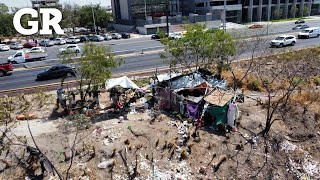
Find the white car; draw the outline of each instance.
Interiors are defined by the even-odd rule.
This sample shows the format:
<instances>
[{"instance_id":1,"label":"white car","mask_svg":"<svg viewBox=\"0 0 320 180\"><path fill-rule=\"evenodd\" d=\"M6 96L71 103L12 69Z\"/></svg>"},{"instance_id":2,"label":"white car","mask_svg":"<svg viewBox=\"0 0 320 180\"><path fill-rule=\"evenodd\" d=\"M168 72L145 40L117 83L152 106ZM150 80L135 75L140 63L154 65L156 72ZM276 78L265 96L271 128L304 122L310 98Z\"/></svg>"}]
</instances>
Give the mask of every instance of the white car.
<instances>
[{"instance_id":1,"label":"white car","mask_svg":"<svg viewBox=\"0 0 320 180\"><path fill-rule=\"evenodd\" d=\"M0 44L0 51L9 51L10 47L9 46L4 44Z\"/></svg>"},{"instance_id":2,"label":"white car","mask_svg":"<svg viewBox=\"0 0 320 180\"><path fill-rule=\"evenodd\" d=\"M44 53L45 51L43 48L39 47L34 47L29 50L26 51L29 53Z\"/></svg>"},{"instance_id":3,"label":"white car","mask_svg":"<svg viewBox=\"0 0 320 180\"><path fill-rule=\"evenodd\" d=\"M67 47L59 49L59 52L62 53L66 53L71 52L76 53L80 53L81 50L80 49L78 46L79 45L68 45Z\"/></svg>"},{"instance_id":4,"label":"white car","mask_svg":"<svg viewBox=\"0 0 320 180\"><path fill-rule=\"evenodd\" d=\"M300 39L301 38L305 38L309 39L307 38L319 37L320 35L320 28L318 27L314 27L312 28L307 28L303 30L303 31L298 34L298 38Z\"/></svg>"},{"instance_id":5,"label":"white car","mask_svg":"<svg viewBox=\"0 0 320 180\"><path fill-rule=\"evenodd\" d=\"M23 49L23 45L20 43L14 43L10 44L10 46L11 49L17 49L15 50L19 49Z\"/></svg>"},{"instance_id":6,"label":"white car","mask_svg":"<svg viewBox=\"0 0 320 180\"><path fill-rule=\"evenodd\" d=\"M175 33L169 33L169 38L174 39L181 39L182 37L182 33L178 32L173 32Z\"/></svg>"},{"instance_id":7,"label":"white car","mask_svg":"<svg viewBox=\"0 0 320 180\"><path fill-rule=\"evenodd\" d=\"M112 33L111 35L112 39L121 39L122 38L121 34L117 33Z\"/></svg>"},{"instance_id":8,"label":"white car","mask_svg":"<svg viewBox=\"0 0 320 180\"><path fill-rule=\"evenodd\" d=\"M53 40L55 45L62 45L66 44L66 40L62 38L57 38Z\"/></svg>"},{"instance_id":9,"label":"white car","mask_svg":"<svg viewBox=\"0 0 320 180\"><path fill-rule=\"evenodd\" d=\"M112 38L113 37L109 34L103 34L102 37L104 37L104 40L111 40Z\"/></svg>"},{"instance_id":10,"label":"white car","mask_svg":"<svg viewBox=\"0 0 320 180\"><path fill-rule=\"evenodd\" d=\"M292 35L282 35L284 36L280 36L271 41L270 44L271 47L280 47L287 46L289 45L294 46L296 42L296 37Z\"/></svg>"},{"instance_id":11,"label":"white car","mask_svg":"<svg viewBox=\"0 0 320 180\"><path fill-rule=\"evenodd\" d=\"M71 43L75 44L80 42L80 39L77 37L69 37L66 41L67 43Z\"/></svg>"}]
</instances>

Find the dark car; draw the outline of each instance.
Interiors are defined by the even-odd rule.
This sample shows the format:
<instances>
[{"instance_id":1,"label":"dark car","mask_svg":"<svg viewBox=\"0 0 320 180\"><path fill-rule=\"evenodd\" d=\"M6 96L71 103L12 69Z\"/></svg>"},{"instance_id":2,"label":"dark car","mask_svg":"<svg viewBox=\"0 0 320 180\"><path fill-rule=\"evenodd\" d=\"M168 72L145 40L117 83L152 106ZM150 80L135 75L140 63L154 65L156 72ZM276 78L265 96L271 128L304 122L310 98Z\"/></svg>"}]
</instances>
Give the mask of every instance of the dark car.
<instances>
[{"instance_id":1,"label":"dark car","mask_svg":"<svg viewBox=\"0 0 320 180\"><path fill-rule=\"evenodd\" d=\"M300 19L296 21L295 20L295 24L300 24L305 23L305 20L301 19Z\"/></svg>"},{"instance_id":2,"label":"dark car","mask_svg":"<svg viewBox=\"0 0 320 180\"><path fill-rule=\"evenodd\" d=\"M125 32L123 32L122 34L121 32L121 36L123 39L127 39L130 38L130 34Z\"/></svg>"},{"instance_id":3,"label":"dark car","mask_svg":"<svg viewBox=\"0 0 320 180\"><path fill-rule=\"evenodd\" d=\"M57 65L45 70L37 75L37 79L36 80L38 81L52 79L60 78L65 77L76 76L76 71L71 66L65 65Z\"/></svg>"},{"instance_id":4,"label":"dark car","mask_svg":"<svg viewBox=\"0 0 320 180\"><path fill-rule=\"evenodd\" d=\"M160 36L157 34L155 34L151 36L151 39L160 39ZM166 35L165 33L165 37L168 37L167 33Z\"/></svg>"},{"instance_id":5,"label":"dark car","mask_svg":"<svg viewBox=\"0 0 320 180\"><path fill-rule=\"evenodd\" d=\"M28 42L24 44L23 47L26 48L30 48L38 46L37 45L37 43L33 42Z\"/></svg>"},{"instance_id":6,"label":"dark car","mask_svg":"<svg viewBox=\"0 0 320 180\"><path fill-rule=\"evenodd\" d=\"M296 25L295 28L294 26L292 30L301 30L311 27L305 24L301 25L300 23L299 25Z\"/></svg>"},{"instance_id":7,"label":"dark car","mask_svg":"<svg viewBox=\"0 0 320 180\"><path fill-rule=\"evenodd\" d=\"M79 40L80 38L80 42L87 42L91 40L86 36L80 36Z\"/></svg>"}]
</instances>

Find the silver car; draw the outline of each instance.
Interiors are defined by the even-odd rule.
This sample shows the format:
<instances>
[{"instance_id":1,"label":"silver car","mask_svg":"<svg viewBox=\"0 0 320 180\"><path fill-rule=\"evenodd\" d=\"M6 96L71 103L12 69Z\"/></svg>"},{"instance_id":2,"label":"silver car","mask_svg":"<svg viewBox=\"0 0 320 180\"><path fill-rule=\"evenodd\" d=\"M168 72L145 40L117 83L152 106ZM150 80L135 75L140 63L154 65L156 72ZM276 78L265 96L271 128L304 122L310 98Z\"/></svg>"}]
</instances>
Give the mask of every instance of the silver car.
<instances>
[{"instance_id":1,"label":"silver car","mask_svg":"<svg viewBox=\"0 0 320 180\"><path fill-rule=\"evenodd\" d=\"M10 48L13 49L18 50L19 49L23 49L23 45L20 43L16 43L18 42L10 44Z\"/></svg>"},{"instance_id":2,"label":"silver car","mask_svg":"<svg viewBox=\"0 0 320 180\"><path fill-rule=\"evenodd\" d=\"M102 37L104 37L104 40L111 40L112 38L113 37L109 34L103 34Z\"/></svg>"},{"instance_id":3,"label":"silver car","mask_svg":"<svg viewBox=\"0 0 320 180\"><path fill-rule=\"evenodd\" d=\"M57 38L53 40L55 45L62 45L66 44L66 40L62 38Z\"/></svg>"},{"instance_id":4,"label":"silver car","mask_svg":"<svg viewBox=\"0 0 320 180\"><path fill-rule=\"evenodd\" d=\"M40 46L44 46L49 47L50 46L54 46L54 41L48 40L50 39L44 39L46 40L42 40L39 44Z\"/></svg>"},{"instance_id":5,"label":"silver car","mask_svg":"<svg viewBox=\"0 0 320 180\"><path fill-rule=\"evenodd\" d=\"M117 33L113 33L111 35L113 40L114 39L121 39L122 38L121 34Z\"/></svg>"}]
</instances>

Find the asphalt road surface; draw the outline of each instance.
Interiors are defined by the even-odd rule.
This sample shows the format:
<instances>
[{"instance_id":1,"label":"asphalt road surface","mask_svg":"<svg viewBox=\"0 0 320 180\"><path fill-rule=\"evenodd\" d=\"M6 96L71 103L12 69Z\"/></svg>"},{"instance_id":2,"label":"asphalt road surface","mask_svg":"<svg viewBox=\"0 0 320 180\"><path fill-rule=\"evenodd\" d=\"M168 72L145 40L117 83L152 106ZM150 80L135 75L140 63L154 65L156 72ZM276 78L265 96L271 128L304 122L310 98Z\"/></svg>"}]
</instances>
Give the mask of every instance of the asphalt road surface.
<instances>
[{"instance_id":1,"label":"asphalt road surface","mask_svg":"<svg viewBox=\"0 0 320 180\"><path fill-rule=\"evenodd\" d=\"M98 42L93 42L97 44L102 44L107 46L111 46L111 47L114 52L118 51L133 50L133 49L137 52L142 52L140 51L144 48L148 48L162 46L162 45L159 41L150 39L150 37L142 37L142 38L122 39L118 40L114 40ZM58 53L59 53L59 49L67 46L68 44L64 45L56 45L51 47L47 47L47 51L48 55L47 60L53 59L57 59ZM10 51L5 51L1 52L0 50L0 63L3 62L7 62L7 58L12 55L17 51L15 50L8 50ZM83 46L83 43L79 43L78 46L79 46L81 50Z\"/></svg>"},{"instance_id":2,"label":"asphalt road surface","mask_svg":"<svg viewBox=\"0 0 320 180\"><path fill-rule=\"evenodd\" d=\"M12 89L28 87L48 84L61 81L59 79L55 80L42 81L40 82L35 81L36 75L40 72L46 68L40 68L38 69L33 69L18 71L14 72L10 75L0 78L0 90L8 90ZM147 54L133 55L125 58L125 62L122 66L118 68L113 70L113 73L121 73L152 69L154 70L158 67L165 67L167 66L160 57L158 52L151 54ZM272 48L274 53L279 52L283 52L284 50L297 49L308 47L314 47L320 45L320 38L312 38L310 39L298 39L296 45L292 47L276 48ZM265 51L265 49L269 49L269 44L268 46L269 41L266 41L258 47L257 55L261 51ZM247 51L242 54L239 59L251 57L251 51ZM72 77L66 80L72 80L76 79ZM253 44L251 41L249 44Z\"/></svg>"},{"instance_id":3,"label":"asphalt road surface","mask_svg":"<svg viewBox=\"0 0 320 180\"><path fill-rule=\"evenodd\" d=\"M141 52L141 49L162 46L159 41L151 40L149 36L145 37L139 38L124 39L107 41L99 42L94 42L98 44L110 45L113 51L118 51L133 50L133 49L137 52ZM247 37L260 34L260 33L265 34L267 33L266 27L268 27L268 33L278 33L291 32L289 33L299 32L299 30L293 31L291 29L295 26L294 21L287 21L289 22L271 23L265 24L265 28L260 30L258 29L250 30L245 26L245 28L233 29L228 29L228 32L232 33L241 34ZM52 47L47 47L47 51L48 55L47 60L53 59L57 59L57 56L60 48L68 46L66 45L58 46L60 45L56 45ZM8 51L0 52L0 63L7 62L7 58L12 55L17 51L15 50L10 50ZM320 26L320 17L315 19L306 19L306 24L311 27L315 27ZM79 43L79 47L82 48L83 44Z\"/></svg>"}]
</instances>

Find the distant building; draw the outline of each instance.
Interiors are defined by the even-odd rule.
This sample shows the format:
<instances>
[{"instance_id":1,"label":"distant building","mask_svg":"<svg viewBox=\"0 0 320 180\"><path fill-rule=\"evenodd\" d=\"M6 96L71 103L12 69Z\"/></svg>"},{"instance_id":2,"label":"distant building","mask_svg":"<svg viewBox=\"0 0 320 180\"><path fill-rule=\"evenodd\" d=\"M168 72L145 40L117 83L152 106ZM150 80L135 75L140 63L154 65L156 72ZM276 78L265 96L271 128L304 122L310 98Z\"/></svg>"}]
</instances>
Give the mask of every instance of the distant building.
<instances>
[{"instance_id":1,"label":"distant building","mask_svg":"<svg viewBox=\"0 0 320 180\"><path fill-rule=\"evenodd\" d=\"M33 9L44 8L55 8L60 7L59 2L59 0L31 0L32 6Z\"/></svg>"},{"instance_id":2,"label":"distant building","mask_svg":"<svg viewBox=\"0 0 320 180\"><path fill-rule=\"evenodd\" d=\"M242 7L243 5L242 14L242 21L245 22L263 21L268 20L286 18L291 18L308 16L313 15L320 15L320 0L242 0Z\"/></svg>"},{"instance_id":3,"label":"distant building","mask_svg":"<svg viewBox=\"0 0 320 180\"><path fill-rule=\"evenodd\" d=\"M171 31L172 31L171 27L173 27L182 23L185 21L193 22L206 22L207 26L211 28L214 27L219 28L221 24L220 18L220 14L201 14L203 15L196 14L194 3L194 0L128 0L112 0L111 3L112 5L113 17L116 25L114 25L115 29L120 30L130 30L138 29L140 33L145 34L152 34L156 32L160 29L167 31L167 18Z\"/></svg>"}]
</instances>

